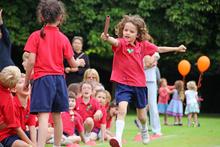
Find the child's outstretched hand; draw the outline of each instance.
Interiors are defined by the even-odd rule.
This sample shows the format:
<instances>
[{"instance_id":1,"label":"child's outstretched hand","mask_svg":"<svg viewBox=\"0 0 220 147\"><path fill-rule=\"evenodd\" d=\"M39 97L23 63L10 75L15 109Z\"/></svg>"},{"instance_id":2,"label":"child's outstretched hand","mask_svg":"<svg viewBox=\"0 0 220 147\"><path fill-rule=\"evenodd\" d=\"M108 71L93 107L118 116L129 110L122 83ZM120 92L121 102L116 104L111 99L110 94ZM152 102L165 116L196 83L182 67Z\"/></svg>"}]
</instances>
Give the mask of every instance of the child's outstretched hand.
<instances>
[{"instance_id":1,"label":"child's outstretched hand","mask_svg":"<svg viewBox=\"0 0 220 147\"><path fill-rule=\"evenodd\" d=\"M187 48L183 45L181 45L179 46L177 51L180 52L185 52Z\"/></svg>"},{"instance_id":2,"label":"child's outstretched hand","mask_svg":"<svg viewBox=\"0 0 220 147\"><path fill-rule=\"evenodd\" d=\"M105 36L104 31L101 35L101 39L105 41L107 41L108 37L109 39L109 34L106 34Z\"/></svg>"}]
</instances>

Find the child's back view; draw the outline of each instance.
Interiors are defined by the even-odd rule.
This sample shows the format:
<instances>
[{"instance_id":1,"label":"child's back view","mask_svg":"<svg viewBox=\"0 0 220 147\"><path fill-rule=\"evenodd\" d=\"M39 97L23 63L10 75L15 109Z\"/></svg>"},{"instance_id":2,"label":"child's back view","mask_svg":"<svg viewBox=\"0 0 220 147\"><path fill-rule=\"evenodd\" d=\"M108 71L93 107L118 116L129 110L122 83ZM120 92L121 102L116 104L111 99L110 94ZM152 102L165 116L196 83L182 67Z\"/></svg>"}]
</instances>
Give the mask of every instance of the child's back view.
<instances>
[{"instance_id":1,"label":"child's back view","mask_svg":"<svg viewBox=\"0 0 220 147\"><path fill-rule=\"evenodd\" d=\"M188 126L189 126L193 125L191 123L191 119L193 115L195 126L199 126L198 121L198 113L200 112L198 103L197 99L198 101L198 96L197 87L195 81L190 81L188 82L187 83L187 90L185 91L186 101L186 105L185 114L188 115Z\"/></svg>"},{"instance_id":2,"label":"child's back view","mask_svg":"<svg viewBox=\"0 0 220 147\"><path fill-rule=\"evenodd\" d=\"M167 114L169 115L174 116L174 125L180 125L181 127L182 123L183 109L184 93L184 85L183 81L179 80L178 79L175 83L175 89L173 90L173 94L172 99L169 104L167 110Z\"/></svg>"},{"instance_id":3,"label":"child's back view","mask_svg":"<svg viewBox=\"0 0 220 147\"><path fill-rule=\"evenodd\" d=\"M34 75L33 77L34 81L31 96L31 113L38 113L39 121L39 126L37 146L41 147L45 146L48 124L49 112L52 112L53 120L55 124L55 135L54 133L55 140L54 144L59 147L61 143L62 129L62 122L60 112L64 111L68 111L68 97L66 83L64 77L64 67L63 62L64 58L66 58L71 67L81 66L85 65L84 60L80 60L76 61L73 57L73 52L72 47L68 39L64 34L60 32L58 27L63 20L65 13L64 5L61 1L53 0L41 0L38 6L37 11L38 16L41 21L45 24L42 29L36 31L31 34L25 46L25 51L30 53L29 56L26 72L26 80L23 88L28 88L29 81L32 69L34 68Z\"/></svg>"}]
</instances>

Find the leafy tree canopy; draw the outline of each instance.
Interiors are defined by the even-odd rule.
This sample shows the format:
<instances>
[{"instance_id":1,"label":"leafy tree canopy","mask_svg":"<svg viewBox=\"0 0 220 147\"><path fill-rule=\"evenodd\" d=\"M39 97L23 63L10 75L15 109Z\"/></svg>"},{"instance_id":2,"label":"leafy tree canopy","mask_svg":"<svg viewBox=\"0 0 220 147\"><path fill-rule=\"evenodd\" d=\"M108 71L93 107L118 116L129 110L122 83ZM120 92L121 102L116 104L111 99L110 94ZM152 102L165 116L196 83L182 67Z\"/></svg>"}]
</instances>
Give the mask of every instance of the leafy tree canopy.
<instances>
[{"instance_id":1,"label":"leafy tree canopy","mask_svg":"<svg viewBox=\"0 0 220 147\"><path fill-rule=\"evenodd\" d=\"M184 58L195 64L198 57L204 54L210 57L212 63L212 71L220 72L219 66L220 60L220 49L219 51L220 43L220 0L201 0L193 1L189 0L181 1L167 0L169 1L145 0L128 1L126 0L63 0L66 6L68 17L66 22L62 25L61 29L70 39L75 35L79 35L83 36L85 40L84 45L88 54L96 54L101 57L108 58L112 57L111 47L100 40L100 35L104 29L105 15L110 15L111 19L109 31L110 35L114 36L114 27L122 17L124 14L137 14L143 17L156 44L160 46L176 46L184 43L188 48L187 54L182 55L168 56L164 56L161 62L165 62L169 60L173 61L174 66L183 58ZM36 17L36 7L39 1L34 1L24 0L20 1L6 0L0 0L0 7L4 8L3 15L4 21L10 31L10 35L14 45L19 46L23 46L31 32L41 28L41 24L38 23Z\"/></svg>"}]
</instances>

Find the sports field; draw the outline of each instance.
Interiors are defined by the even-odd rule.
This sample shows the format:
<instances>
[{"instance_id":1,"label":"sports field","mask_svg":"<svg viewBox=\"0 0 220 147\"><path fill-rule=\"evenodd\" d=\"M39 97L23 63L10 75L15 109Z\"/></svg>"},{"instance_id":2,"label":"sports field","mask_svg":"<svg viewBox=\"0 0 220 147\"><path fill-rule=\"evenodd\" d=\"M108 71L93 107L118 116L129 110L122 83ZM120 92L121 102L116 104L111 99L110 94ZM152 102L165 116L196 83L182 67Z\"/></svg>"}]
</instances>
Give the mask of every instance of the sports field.
<instances>
[{"instance_id":1,"label":"sports field","mask_svg":"<svg viewBox=\"0 0 220 147\"><path fill-rule=\"evenodd\" d=\"M125 142L122 147L142 147L146 146L153 147L220 147L220 114L204 114L199 116L199 121L201 125L200 127L187 127L187 119L185 116L183 119L183 126L166 126L162 125L162 128L163 136L159 138L153 139L148 145L144 145L140 142L134 141L134 137L138 134L138 130L134 124L135 115L133 114L129 114L126 119L126 124L124 132L124 137ZM96 141L96 146L101 147L109 147L109 146L108 142L103 143L97 142ZM169 119L169 124L173 123L173 119L171 116ZM80 147L90 147L83 144L80 144ZM51 145L46 146L49 147L53 145ZM162 116L161 119L162 121Z\"/></svg>"}]
</instances>

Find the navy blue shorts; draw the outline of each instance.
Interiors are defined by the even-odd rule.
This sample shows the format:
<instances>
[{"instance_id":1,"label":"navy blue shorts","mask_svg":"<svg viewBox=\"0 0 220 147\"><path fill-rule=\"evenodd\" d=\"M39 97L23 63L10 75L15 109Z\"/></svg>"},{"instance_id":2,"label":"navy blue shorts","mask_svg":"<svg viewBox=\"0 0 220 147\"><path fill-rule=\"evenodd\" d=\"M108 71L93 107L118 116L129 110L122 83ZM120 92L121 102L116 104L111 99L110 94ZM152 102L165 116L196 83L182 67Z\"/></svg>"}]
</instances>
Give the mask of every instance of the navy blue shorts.
<instances>
[{"instance_id":1,"label":"navy blue shorts","mask_svg":"<svg viewBox=\"0 0 220 147\"><path fill-rule=\"evenodd\" d=\"M4 147L11 147L13 143L17 140L21 140L17 135L13 135L11 136L10 136L1 141L1 143L3 146ZM25 132L26 135L30 138L29 132ZM0 146L1 147L1 144Z\"/></svg>"},{"instance_id":2,"label":"navy blue shorts","mask_svg":"<svg viewBox=\"0 0 220 147\"><path fill-rule=\"evenodd\" d=\"M136 102L135 103L136 108L137 108L141 109L146 107L147 103L147 87L142 87L130 86L118 83L116 83L116 90L115 94L116 102L117 104L121 102L121 101L125 101L129 103L132 101Z\"/></svg>"},{"instance_id":3,"label":"navy blue shorts","mask_svg":"<svg viewBox=\"0 0 220 147\"><path fill-rule=\"evenodd\" d=\"M31 113L35 113L34 114L41 112L59 112L68 111L69 108L68 97L66 82L63 75L50 75L49 76L45 76L38 79L33 82L32 92L31 93Z\"/></svg>"}]
</instances>

